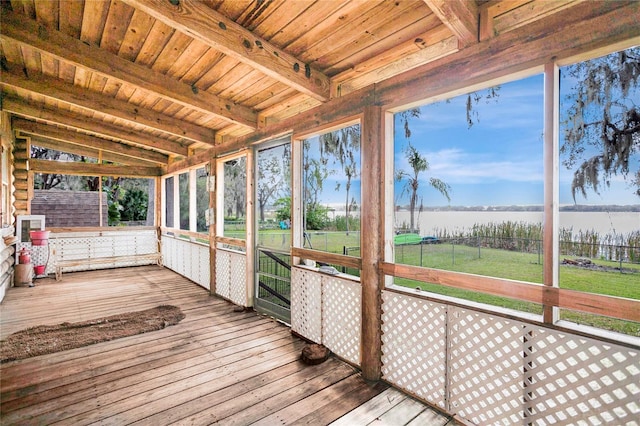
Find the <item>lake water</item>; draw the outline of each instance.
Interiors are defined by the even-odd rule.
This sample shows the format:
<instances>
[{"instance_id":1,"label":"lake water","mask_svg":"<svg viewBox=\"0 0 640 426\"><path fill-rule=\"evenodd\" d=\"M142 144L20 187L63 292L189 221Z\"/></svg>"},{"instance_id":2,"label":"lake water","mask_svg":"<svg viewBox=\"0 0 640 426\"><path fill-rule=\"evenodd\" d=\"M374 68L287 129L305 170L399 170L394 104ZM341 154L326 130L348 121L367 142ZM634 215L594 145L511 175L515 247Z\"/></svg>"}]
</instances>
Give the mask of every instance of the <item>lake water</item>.
<instances>
[{"instance_id":1,"label":"lake water","mask_svg":"<svg viewBox=\"0 0 640 426\"><path fill-rule=\"evenodd\" d=\"M418 224L422 235L436 234L435 229L446 229L450 231L470 229L476 224L500 223L509 221L514 222L543 223L543 212L483 211L423 211L419 215L416 213ZM574 233L580 230L585 231L591 230L601 234L608 234L613 233L625 235L635 231L640 231L640 212L560 212L560 228L573 228ZM396 215L395 225L399 227L404 223L410 224L410 213L406 211L398 211Z\"/></svg>"}]
</instances>

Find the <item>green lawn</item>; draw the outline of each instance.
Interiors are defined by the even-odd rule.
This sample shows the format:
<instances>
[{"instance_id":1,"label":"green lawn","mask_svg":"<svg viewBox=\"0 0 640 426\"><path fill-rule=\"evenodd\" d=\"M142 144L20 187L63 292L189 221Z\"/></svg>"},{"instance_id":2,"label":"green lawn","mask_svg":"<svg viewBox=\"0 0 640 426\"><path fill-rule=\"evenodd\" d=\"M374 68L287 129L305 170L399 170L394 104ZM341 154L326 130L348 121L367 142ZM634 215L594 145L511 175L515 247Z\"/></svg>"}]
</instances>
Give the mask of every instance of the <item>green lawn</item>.
<instances>
[{"instance_id":1,"label":"green lawn","mask_svg":"<svg viewBox=\"0 0 640 426\"><path fill-rule=\"evenodd\" d=\"M351 232L347 236L345 232L319 231L308 231L308 239L305 243L305 248L311 248L322 251L326 251L334 253L343 254L344 247L359 249L351 255L359 256L360 238L360 231ZM290 230L272 229L260 229L258 235L259 245L279 249L288 249L290 245L291 234ZM225 231L225 236L241 235L237 238L245 238L243 232Z\"/></svg>"},{"instance_id":2,"label":"green lawn","mask_svg":"<svg viewBox=\"0 0 640 426\"><path fill-rule=\"evenodd\" d=\"M543 269L539 255L501 250L445 244L401 246L396 248L396 262L405 264L420 265L440 269L538 283L542 283ZM633 270L622 273L618 271L599 271L564 265L560 265L560 287L587 292L636 299L640 299L640 265L625 263L622 268ZM542 312L542 305L437 285L396 278L395 284L468 300L538 314ZM640 323L625 321L584 313L562 310L561 318L570 321L616 331L640 337ZM620 266L615 262L593 260L593 264L615 268Z\"/></svg>"},{"instance_id":3,"label":"green lawn","mask_svg":"<svg viewBox=\"0 0 640 426\"><path fill-rule=\"evenodd\" d=\"M523 253L504 250L454 245L445 242L441 244L409 245L396 246L396 262L433 268L536 283L542 283L543 279L542 253ZM587 292L636 299L640 299L640 264L623 263L624 273L617 271L599 271L564 265L560 265L560 287ZM432 284L396 278L395 284L434 293L541 315L542 305ZM359 257L360 233L356 231L347 236L344 232L319 232L311 231L308 233L313 249L343 254L344 246L352 248L348 253ZM561 310L561 318L578 323L616 331L640 337L640 323L618 320L590 314ZM274 230L259 230L260 243L270 247L288 249L290 242L290 230ZM599 260L592 260L595 264L615 268L619 267L619 263Z\"/></svg>"}]
</instances>

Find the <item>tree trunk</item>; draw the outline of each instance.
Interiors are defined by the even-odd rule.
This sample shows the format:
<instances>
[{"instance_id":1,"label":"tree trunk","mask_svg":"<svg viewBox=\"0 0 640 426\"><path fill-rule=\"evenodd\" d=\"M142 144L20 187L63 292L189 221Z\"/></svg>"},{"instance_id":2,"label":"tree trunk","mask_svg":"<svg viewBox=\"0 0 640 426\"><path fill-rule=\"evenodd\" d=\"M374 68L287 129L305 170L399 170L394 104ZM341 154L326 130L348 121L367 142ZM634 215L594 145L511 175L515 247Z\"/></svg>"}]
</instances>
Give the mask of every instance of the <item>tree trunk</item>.
<instances>
[{"instance_id":1,"label":"tree trunk","mask_svg":"<svg viewBox=\"0 0 640 426\"><path fill-rule=\"evenodd\" d=\"M412 231L414 230L414 226L415 220L414 222L415 210L417 196L416 191L413 191L413 192L410 199L410 230Z\"/></svg>"}]
</instances>

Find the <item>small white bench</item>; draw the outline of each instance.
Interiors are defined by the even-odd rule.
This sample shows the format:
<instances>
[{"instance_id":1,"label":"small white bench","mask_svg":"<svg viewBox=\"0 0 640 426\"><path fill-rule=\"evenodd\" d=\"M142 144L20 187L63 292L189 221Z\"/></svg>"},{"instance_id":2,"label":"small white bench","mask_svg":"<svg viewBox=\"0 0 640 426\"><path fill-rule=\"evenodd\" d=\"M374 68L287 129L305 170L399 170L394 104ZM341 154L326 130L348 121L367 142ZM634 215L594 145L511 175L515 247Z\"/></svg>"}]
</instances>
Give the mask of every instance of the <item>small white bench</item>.
<instances>
[{"instance_id":1,"label":"small white bench","mask_svg":"<svg viewBox=\"0 0 640 426\"><path fill-rule=\"evenodd\" d=\"M62 276L63 268L82 266L87 266L103 264L113 264L145 260L152 262L158 265L162 265L162 253L150 253L148 254L142 254L121 256L103 257L98 257L82 259L68 260L60 260L55 262L55 272L56 280L59 281Z\"/></svg>"}]
</instances>

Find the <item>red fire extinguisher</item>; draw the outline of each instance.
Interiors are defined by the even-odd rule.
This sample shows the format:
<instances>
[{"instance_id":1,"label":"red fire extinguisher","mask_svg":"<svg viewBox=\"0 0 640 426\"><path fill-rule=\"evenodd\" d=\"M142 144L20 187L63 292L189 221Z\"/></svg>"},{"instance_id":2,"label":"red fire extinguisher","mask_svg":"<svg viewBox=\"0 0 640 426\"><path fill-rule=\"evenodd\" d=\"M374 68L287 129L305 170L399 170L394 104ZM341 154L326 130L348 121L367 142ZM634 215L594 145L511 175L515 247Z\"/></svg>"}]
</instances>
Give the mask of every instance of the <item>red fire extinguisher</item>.
<instances>
[{"instance_id":1,"label":"red fire extinguisher","mask_svg":"<svg viewBox=\"0 0 640 426\"><path fill-rule=\"evenodd\" d=\"M19 255L19 263L22 264L28 264L31 262L30 253L28 249L23 247L20 252Z\"/></svg>"}]
</instances>

